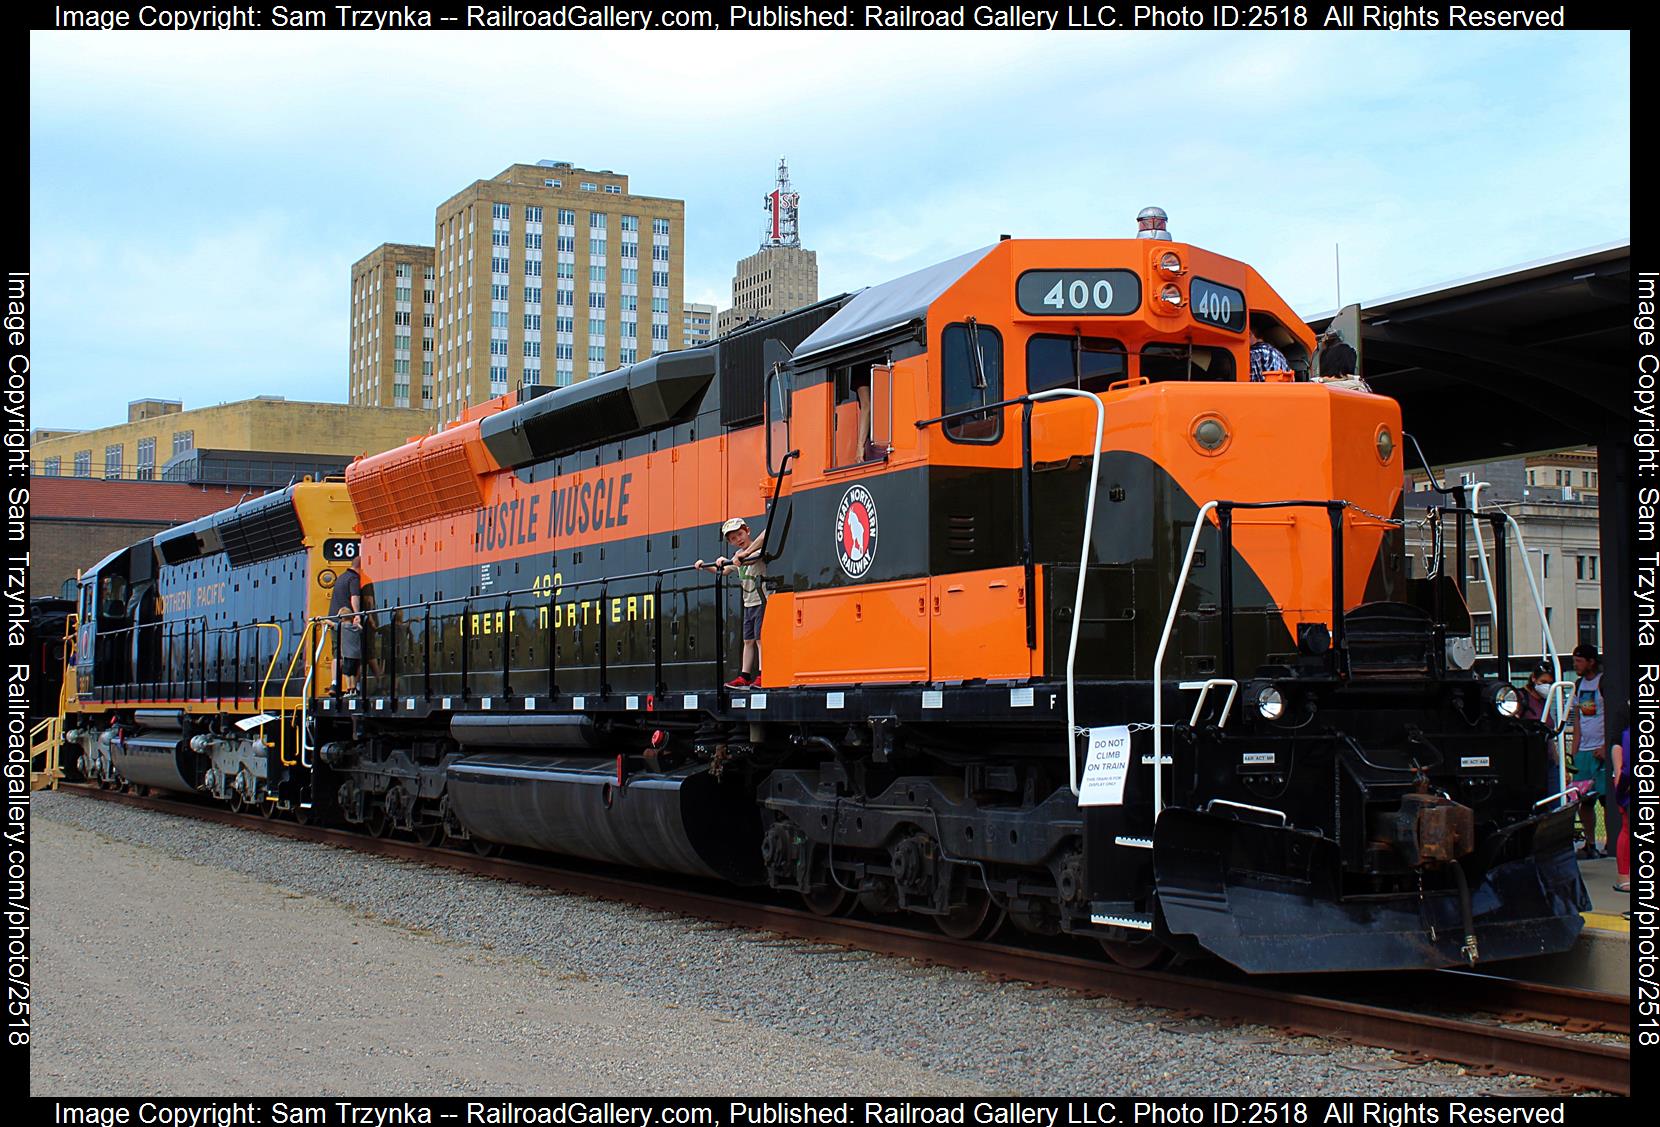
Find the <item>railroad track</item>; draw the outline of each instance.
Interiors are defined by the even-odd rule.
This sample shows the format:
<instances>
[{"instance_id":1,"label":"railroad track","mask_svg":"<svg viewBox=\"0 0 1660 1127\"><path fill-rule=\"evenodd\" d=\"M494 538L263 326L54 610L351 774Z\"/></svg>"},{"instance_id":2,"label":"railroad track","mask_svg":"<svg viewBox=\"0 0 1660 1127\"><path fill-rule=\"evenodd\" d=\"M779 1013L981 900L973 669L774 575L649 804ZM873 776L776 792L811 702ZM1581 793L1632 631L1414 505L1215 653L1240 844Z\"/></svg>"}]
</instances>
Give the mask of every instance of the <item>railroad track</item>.
<instances>
[{"instance_id":1,"label":"railroad track","mask_svg":"<svg viewBox=\"0 0 1660 1127\"><path fill-rule=\"evenodd\" d=\"M1245 981L1218 975L1136 970L1078 955L947 937L937 933L847 917L826 917L778 904L610 874L431 847L339 829L248 815L178 797L145 796L72 784L63 788L86 796L260 832L706 919L731 926L769 931L797 939L876 952L1217 1019L1280 1028L1298 1033L1386 1048L1484 1070L1541 1077L1565 1088L1631 1094L1630 1046L1574 1036L1591 1031L1630 1032L1630 1000L1621 996L1464 972L1426 972L1391 977L1390 996L1432 996L1437 1011L1487 1013L1495 1020L1479 1021L1414 1012L1394 1005L1352 1000L1380 993L1376 976L1348 975ZM1528 1021L1558 1026L1551 1033L1516 1027Z\"/></svg>"}]
</instances>

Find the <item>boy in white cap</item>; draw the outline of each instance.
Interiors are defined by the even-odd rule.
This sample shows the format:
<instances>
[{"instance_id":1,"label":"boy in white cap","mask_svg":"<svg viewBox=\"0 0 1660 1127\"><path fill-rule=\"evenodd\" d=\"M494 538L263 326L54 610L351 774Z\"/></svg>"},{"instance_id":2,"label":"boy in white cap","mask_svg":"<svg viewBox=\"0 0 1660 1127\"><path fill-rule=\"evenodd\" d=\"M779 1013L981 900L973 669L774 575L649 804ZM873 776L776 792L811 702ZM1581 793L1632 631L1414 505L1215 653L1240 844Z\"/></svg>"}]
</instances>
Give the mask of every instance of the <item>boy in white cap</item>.
<instances>
[{"instance_id":1,"label":"boy in white cap","mask_svg":"<svg viewBox=\"0 0 1660 1127\"><path fill-rule=\"evenodd\" d=\"M736 571L739 577L743 606L743 652L741 672L727 683L725 687L739 689L751 687L759 682L760 658L759 640L765 608L765 599L762 585L766 572L765 558L762 553L766 532L752 538L747 521L740 517L731 517L722 524L721 532L732 549L732 555L720 557L711 565L700 559L693 566L718 573Z\"/></svg>"}]
</instances>

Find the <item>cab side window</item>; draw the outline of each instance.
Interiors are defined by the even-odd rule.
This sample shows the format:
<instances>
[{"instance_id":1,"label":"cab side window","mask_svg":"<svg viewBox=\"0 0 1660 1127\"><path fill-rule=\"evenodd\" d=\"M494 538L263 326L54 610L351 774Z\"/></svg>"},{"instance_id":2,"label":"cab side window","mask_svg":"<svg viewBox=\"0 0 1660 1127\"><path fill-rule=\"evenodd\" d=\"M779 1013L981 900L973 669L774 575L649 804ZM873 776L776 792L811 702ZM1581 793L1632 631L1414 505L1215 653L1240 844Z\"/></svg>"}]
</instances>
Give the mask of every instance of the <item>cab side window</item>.
<instances>
[{"instance_id":1,"label":"cab side window","mask_svg":"<svg viewBox=\"0 0 1660 1127\"><path fill-rule=\"evenodd\" d=\"M941 360L942 414L949 414L1000 401L1004 398L1002 340L998 330L971 322L947 325L942 333ZM943 426L946 436L954 442L995 443L1002 435L1002 412L1001 408L946 421Z\"/></svg>"}]
</instances>

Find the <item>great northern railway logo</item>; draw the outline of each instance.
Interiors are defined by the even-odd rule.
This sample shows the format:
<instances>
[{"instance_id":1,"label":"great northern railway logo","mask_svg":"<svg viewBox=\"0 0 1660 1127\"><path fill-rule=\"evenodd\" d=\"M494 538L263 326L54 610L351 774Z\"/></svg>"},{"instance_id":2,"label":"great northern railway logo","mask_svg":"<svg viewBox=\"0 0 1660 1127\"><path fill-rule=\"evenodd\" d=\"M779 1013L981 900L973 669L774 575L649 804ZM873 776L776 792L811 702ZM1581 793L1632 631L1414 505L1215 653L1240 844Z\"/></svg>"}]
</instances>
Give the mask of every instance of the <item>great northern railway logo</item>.
<instances>
[{"instance_id":1,"label":"great northern railway logo","mask_svg":"<svg viewBox=\"0 0 1660 1127\"><path fill-rule=\"evenodd\" d=\"M877 545L878 527L876 506L871 493L862 485L853 485L846 492L840 502L835 525L836 545L839 563L845 574L854 579L861 578L869 569L873 561Z\"/></svg>"}]
</instances>

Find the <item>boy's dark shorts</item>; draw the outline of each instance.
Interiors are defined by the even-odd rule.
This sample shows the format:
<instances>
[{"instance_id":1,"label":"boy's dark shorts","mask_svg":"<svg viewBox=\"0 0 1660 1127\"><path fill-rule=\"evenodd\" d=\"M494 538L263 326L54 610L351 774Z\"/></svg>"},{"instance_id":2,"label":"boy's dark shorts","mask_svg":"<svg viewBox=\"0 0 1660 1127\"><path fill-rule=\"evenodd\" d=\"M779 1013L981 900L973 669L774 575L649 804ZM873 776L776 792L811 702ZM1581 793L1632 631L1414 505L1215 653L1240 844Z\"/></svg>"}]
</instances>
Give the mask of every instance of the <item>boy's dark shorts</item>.
<instances>
[{"instance_id":1,"label":"boy's dark shorts","mask_svg":"<svg viewBox=\"0 0 1660 1127\"><path fill-rule=\"evenodd\" d=\"M358 677L362 664L361 659L355 658L340 658L339 663L339 670L342 676L349 677Z\"/></svg>"},{"instance_id":2,"label":"boy's dark shorts","mask_svg":"<svg viewBox=\"0 0 1660 1127\"><path fill-rule=\"evenodd\" d=\"M742 641L758 641L765 609L765 604L744 607Z\"/></svg>"}]
</instances>

